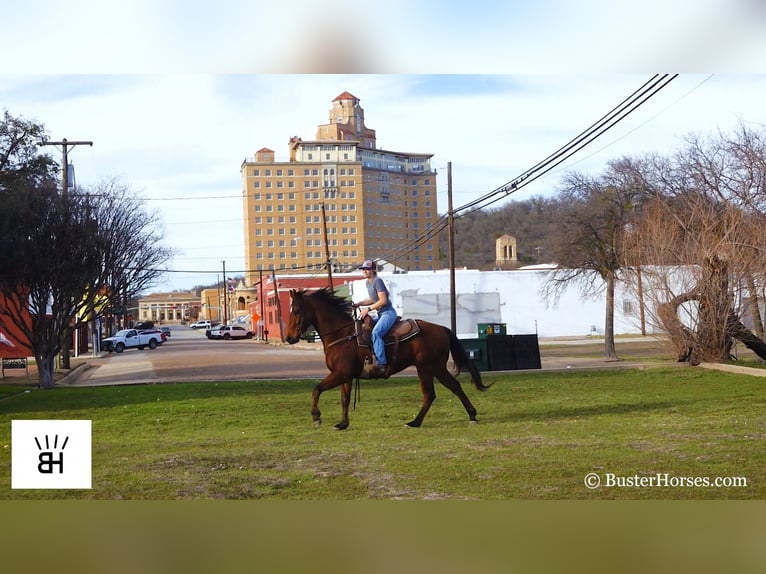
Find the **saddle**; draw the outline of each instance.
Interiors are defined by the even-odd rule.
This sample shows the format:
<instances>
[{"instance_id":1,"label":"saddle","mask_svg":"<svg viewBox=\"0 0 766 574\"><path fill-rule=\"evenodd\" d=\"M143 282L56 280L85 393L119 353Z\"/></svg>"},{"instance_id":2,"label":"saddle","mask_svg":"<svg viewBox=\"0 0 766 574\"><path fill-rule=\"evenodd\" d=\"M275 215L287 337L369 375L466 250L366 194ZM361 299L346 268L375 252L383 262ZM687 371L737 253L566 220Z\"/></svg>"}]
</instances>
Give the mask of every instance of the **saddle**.
<instances>
[{"instance_id":1,"label":"saddle","mask_svg":"<svg viewBox=\"0 0 766 574\"><path fill-rule=\"evenodd\" d=\"M393 350L389 352L390 358L389 368L383 376L383 378L387 378L391 372L391 367L396 364L398 353L398 346L401 341L405 341L417 335L420 331L420 327L415 319L403 319L398 316L396 321L384 337L384 344L387 348L393 345ZM357 344L361 347L365 347L371 350L371 336L374 323L370 317L366 316L364 320L357 320L356 331ZM361 378L378 378L373 374L372 353L369 351L362 373L358 376Z\"/></svg>"},{"instance_id":2,"label":"saddle","mask_svg":"<svg viewBox=\"0 0 766 574\"><path fill-rule=\"evenodd\" d=\"M397 319L383 339L386 346L397 344L402 341L405 341L417 335L420 331L420 327L415 319L403 319L397 316ZM367 315L364 320L357 321L357 327L356 331L357 339L357 344L361 347L370 347L372 330L374 326L372 319Z\"/></svg>"}]
</instances>

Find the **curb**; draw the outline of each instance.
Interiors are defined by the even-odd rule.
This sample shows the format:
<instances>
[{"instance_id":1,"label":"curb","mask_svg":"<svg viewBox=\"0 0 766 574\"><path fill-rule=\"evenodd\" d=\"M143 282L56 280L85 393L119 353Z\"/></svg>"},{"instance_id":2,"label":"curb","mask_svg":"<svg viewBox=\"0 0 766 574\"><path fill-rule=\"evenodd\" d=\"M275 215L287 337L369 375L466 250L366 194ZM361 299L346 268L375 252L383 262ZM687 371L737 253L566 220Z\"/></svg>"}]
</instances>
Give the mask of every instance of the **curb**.
<instances>
[{"instance_id":1,"label":"curb","mask_svg":"<svg viewBox=\"0 0 766 574\"><path fill-rule=\"evenodd\" d=\"M57 385L72 385L79 381L79 380L85 373L87 371L91 369L90 363L85 362L78 365L73 369L66 375L54 383Z\"/></svg>"}]
</instances>

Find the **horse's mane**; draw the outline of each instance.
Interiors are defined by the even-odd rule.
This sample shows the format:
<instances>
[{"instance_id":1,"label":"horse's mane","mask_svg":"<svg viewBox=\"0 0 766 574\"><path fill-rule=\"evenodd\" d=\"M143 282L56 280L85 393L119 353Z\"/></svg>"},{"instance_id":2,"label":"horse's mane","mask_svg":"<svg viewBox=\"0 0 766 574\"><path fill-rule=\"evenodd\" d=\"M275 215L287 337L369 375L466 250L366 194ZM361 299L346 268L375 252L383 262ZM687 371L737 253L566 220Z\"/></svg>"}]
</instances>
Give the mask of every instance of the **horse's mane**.
<instances>
[{"instance_id":1,"label":"horse's mane","mask_svg":"<svg viewBox=\"0 0 766 574\"><path fill-rule=\"evenodd\" d=\"M306 293L307 296L320 301L350 317L352 316L352 305L351 301L343 297L337 295L327 287L325 287L310 293Z\"/></svg>"}]
</instances>

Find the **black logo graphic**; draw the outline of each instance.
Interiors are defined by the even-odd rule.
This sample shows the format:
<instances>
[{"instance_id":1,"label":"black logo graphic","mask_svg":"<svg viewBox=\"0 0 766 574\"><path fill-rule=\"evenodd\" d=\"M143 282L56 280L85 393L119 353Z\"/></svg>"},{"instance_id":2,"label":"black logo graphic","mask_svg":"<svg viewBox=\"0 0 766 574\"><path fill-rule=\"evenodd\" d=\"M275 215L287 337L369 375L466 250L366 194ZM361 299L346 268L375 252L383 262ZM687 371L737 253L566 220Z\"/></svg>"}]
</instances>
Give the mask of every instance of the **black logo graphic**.
<instances>
[{"instance_id":1,"label":"black logo graphic","mask_svg":"<svg viewBox=\"0 0 766 574\"><path fill-rule=\"evenodd\" d=\"M39 450L41 451L38 458L39 462L38 467L38 472L42 474L52 474L54 471L53 467L58 464L59 474L63 474L64 468L64 450L70 437L65 437L60 447L58 445L58 435L54 435L53 440L53 447L51 448L48 435L45 435L45 451L37 437L35 437L35 441ZM55 453L58 449L58 459L54 458Z\"/></svg>"}]
</instances>

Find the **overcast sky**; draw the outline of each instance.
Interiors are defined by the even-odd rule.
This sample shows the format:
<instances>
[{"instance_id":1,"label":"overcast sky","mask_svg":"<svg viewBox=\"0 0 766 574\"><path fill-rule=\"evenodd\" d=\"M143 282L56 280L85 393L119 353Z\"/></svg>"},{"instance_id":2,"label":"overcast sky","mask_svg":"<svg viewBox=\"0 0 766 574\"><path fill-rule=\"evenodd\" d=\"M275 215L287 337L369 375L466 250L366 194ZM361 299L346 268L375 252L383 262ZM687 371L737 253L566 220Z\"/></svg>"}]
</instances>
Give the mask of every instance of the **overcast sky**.
<instances>
[{"instance_id":1,"label":"overcast sky","mask_svg":"<svg viewBox=\"0 0 766 574\"><path fill-rule=\"evenodd\" d=\"M159 290L180 289L215 281L225 259L228 275L244 270L240 164L263 146L274 150L278 159L286 159L289 137L314 138L317 125L327 122L332 99L345 90L360 98L368 127L377 130L378 145L388 150L431 153L437 174L440 214L446 211L446 165L451 161L456 208L509 182L576 136L641 86L658 67L687 70L627 118L555 170L520 191L508 200L553 193L564 170L574 169L596 173L612 158L653 152L670 153L685 134L727 130L740 120L766 125L766 75L762 75L763 9L755 0L696 0L692 13L664 7L661 19L651 14L652 1L639 12L618 2L593 2L584 7L558 0L529 3L504 2L492 13L462 2L388 2L373 13L361 2L334 1L337 11L302 2L302 17L294 20L284 7L254 8L260 3L233 1L214 3L137 1L131 3L45 0L33 5L19 3L5 12L0 49L7 55L0 66L0 109L44 124L53 140L91 140L94 146L70 149L78 185L90 185L115 176L144 198L148 207L161 213L167 244L180 251ZM593 26L597 15L601 22L621 21L628 26ZM382 73L304 74L337 71ZM60 160L60 150L44 148Z\"/></svg>"}]
</instances>

